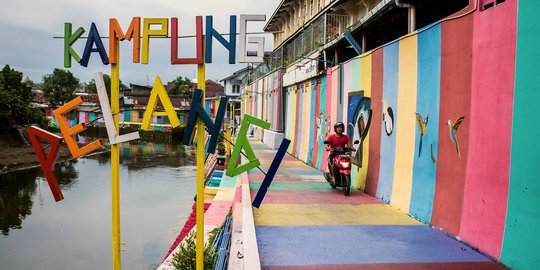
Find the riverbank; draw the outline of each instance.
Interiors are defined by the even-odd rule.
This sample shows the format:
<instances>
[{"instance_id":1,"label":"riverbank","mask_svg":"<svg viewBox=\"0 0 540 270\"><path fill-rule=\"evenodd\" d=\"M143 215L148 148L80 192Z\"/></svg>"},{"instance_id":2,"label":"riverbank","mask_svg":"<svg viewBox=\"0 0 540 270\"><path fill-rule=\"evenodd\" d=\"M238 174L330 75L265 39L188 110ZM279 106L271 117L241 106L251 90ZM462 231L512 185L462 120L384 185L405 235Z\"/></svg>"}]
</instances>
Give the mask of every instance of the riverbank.
<instances>
[{"instance_id":1,"label":"riverbank","mask_svg":"<svg viewBox=\"0 0 540 270\"><path fill-rule=\"evenodd\" d=\"M23 170L40 166L38 159L31 145L20 145L22 146L1 148L0 151L0 174L3 174L21 170ZM62 143L60 147L56 163L72 159L72 156L66 144ZM90 155L105 153L109 151L107 148L103 147L89 154Z\"/></svg>"},{"instance_id":2,"label":"riverbank","mask_svg":"<svg viewBox=\"0 0 540 270\"><path fill-rule=\"evenodd\" d=\"M11 172L40 166L39 161L32 146L29 142L27 137L25 137L25 129L12 129L0 131L0 174L3 174ZM64 161L72 159L72 156L66 144L61 142L57 158L57 162ZM90 154L103 153L109 151L107 148L103 147L98 150ZM46 147L47 143L44 143L44 147ZM47 148L46 151L48 153Z\"/></svg>"}]
</instances>

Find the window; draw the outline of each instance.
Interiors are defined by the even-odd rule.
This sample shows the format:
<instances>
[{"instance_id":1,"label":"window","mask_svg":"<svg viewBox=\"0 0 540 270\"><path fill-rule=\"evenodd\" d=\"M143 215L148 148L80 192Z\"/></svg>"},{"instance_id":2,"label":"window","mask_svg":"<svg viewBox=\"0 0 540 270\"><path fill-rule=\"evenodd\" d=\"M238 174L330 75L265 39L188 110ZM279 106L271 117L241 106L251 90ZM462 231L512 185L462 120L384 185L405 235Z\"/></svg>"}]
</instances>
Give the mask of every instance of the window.
<instances>
[{"instance_id":1,"label":"window","mask_svg":"<svg viewBox=\"0 0 540 270\"><path fill-rule=\"evenodd\" d=\"M232 92L233 94L240 93L240 85L234 84L233 87Z\"/></svg>"},{"instance_id":2,"label":"window","mask_svg":"<svg viewBox=\"0 0 540 270\"><path fill-rule=\"evenodd\" d=\"M322 4L321 1L323 0L318 0L318 10L319 12L322 8Z\"/></svg>"},{"instance_id":3,"label":"window","mask_svg":"<svg viewBox=\"0 0 540 270\"><path fill-rule=\"evenodd\" d=\"M313 16L314 14L314 0L311 0L310 3L310 16Z\"/></svg>"},{"instance_id":4,"label":"window","mask_svg":"<svg viewBox=\"0 0 540 270\"><path fill-rule=\"evenodd\" d=\"M139 111L138 114L139 119L142 119L144 116L144 111Z\"/></svg>"},{"instance_id":5,"label":"window","mask_svg":"<svg viewBox=\"0 0 540 270\"><path fill-rule=\"evenodd\" d=\"M481 5L481 11L483 11L493 7L496 5L499 5L505 2L505 0L482 0L480 1Z\"/></svg>"}]
</instances>

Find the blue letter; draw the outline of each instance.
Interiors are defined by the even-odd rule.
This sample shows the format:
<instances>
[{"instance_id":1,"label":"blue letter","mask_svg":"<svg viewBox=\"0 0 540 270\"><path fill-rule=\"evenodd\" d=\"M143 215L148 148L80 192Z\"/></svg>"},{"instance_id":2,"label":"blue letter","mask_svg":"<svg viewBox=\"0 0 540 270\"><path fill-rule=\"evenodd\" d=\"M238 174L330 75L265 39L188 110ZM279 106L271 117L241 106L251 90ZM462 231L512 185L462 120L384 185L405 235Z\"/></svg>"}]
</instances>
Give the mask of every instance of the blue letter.
<instances>
[{"instance_id":1,"label":"blue letter","mask_svg":"<svg viewBox=\"0 0 540 270\"><path fill-rule=\"evenodd\" d=\"M102 42L100 36L94 23L92 23L88 36L84 51L83 56L79 63L83 66L87 67L89 60L91 52L98 52L104 65L109 65L109 60L106 52ZM97 48L93 48L94 43L96 44Z\"/></svg>"},{"instance_id":2,"label":"blue letter","mask_svg":"<svg viewBox=\"0 0 540 270\"><path fill-rule=\"evenodd\" d=\"M219 135L223 119L225 112L228 99L227 97L221 97L218 112L217 111L215 123L213 123L210 117L201 105L202 93L201 89L195 89L188 119L186 126L184 130L183 145L189 145L191 139L193 134L196 122L196 118L199 117L201 118L208 130L211 136L208 147L208 153L214 153ZM197 143L203 143L202 141Z\"/></svg>"},{"instance_id":3,"label":"blue letter","mask_svg":"<svg viewBox=\"0 0 540 270\"><path fill-rule=\"evenodd\" d=\"M229 64L235 64L236 35L236 15L232 15L230 18L229 43L212 27L213 21L213 16L206 16L206 50L205 63L212 63L212 37L215 37L223 46L229 50Z\"/></svg>"}]
</instances>

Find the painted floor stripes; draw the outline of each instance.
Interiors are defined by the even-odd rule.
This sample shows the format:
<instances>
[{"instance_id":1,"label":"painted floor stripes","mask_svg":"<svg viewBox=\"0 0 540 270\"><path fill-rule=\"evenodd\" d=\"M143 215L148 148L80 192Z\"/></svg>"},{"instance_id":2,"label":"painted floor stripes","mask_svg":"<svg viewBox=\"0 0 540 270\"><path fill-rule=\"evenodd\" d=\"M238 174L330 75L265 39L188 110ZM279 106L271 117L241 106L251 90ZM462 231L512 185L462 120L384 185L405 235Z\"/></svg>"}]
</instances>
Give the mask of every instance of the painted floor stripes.
<instances>
[{"instance_id":1,"label":"painted floor stripes","mask_svg":"<svg viewBox=\"0 0 540 270\"><path fill-rule=\"evenodd\" d=\"M274 191L266 194L264 198L263 203L267 205L270 204L318 204L322 202L326 204L383 204L380 201L362 192L354 192L349 196L337 196L332 192L319 192L297 191L298 192L290 191ZM252 191L252 197L253 199L258 191Z\"/></svg>"},{"instance_id":2,"label":"painted floor stripes","mask_svg":"<svg viewBox=\"0 0 540 270\"><path fill-rule=\"evenodd\" d=\"M496 263L462 243L420 222L401 211L357 190L352 189L351 195L347 197L341 194L341 188L332 189L324 178L322 172L311 167L287 154L277 172L260 207L252 208L261 266L262 270L350 270L355 269L410 270L477 269L481 270L504 269ZM267 172L276 152L250 139L256 156L261 162L260 168ZM247 176L252 198L254 198L265 176L258 168L249 171Z\"/></svg>"},{"instance_id":3,"label":"painted floor stripes","mask_svg":"<svg viewBox=\"0 0 540 270\"><path fill-rule=\"evenodd\" d=\"M360 270L358 269L365 270L454 270L458 269L463 270L500 270L507 269L492 262L452 262L450 263L446 262L444 263L400 263L368 264L343 264L321 265L286 266L262 266L261 270Z\"/></svg>"},{"instance_id":4,"label":"painted floor stripes","mask_svg":"<svg viewBox=\"0 0 540 270\"><path fill-rule=\"evenodd\" d=\"M339 188L334 190L330 186L326 181L322 182L318 182L290 181L284 181L280 182L272 182L268 190L271 191L304 191L319 192L323 191L337 193L342 189ZM258 190L262 182L250 181L250 190ZM352 188L350 192L355 192Z\"/></svg>"},{"instance_id":5,"label":"painted floor stripes","mask_svg":"<svg viewBox=\"0 0 540 270\"><path fill-rule=\"evenodd\" d=\"M461 262L488 262L487 258L458 242L448 237L441 232L426 226L402 226L398 225L382 226L309 226L277 227L257 226L256 230L259 241L259 250L262 266L291 265L346 264L406 263Z\"/></svg>"},{"instance_id":6,"label":"painted floor stripes","mask_svg":"<svg viewBox=\"0 0 540 270\"><path fill-rule=\"evenodd\" d=\"M385 204L313 204L309 205L291 204L262 204L258 209L254 209L253 213L257 226L293 226L316 225L334 225L338 226L345 225L355 225L359 224L370 225L390 225L394 224L407 225L421 225L422 223L391 207Z\"/></svg>"},{"instance_id":7,"label":"painted floor stripes","mask_svg":"<svg viewBox=\"0 0 540 270\"><path fill-rule=\"evenodd\" d=\"M296 182L300 181L309 182L320 182L324 181L321 177L320 175L311 175L307 176L303 175L276 175L273 180L273 182L275 181ZM265 175L261 174L253 174L249 175L249 180L252 181L262 182L264 179Z\"/></svg>"}]
</instances>

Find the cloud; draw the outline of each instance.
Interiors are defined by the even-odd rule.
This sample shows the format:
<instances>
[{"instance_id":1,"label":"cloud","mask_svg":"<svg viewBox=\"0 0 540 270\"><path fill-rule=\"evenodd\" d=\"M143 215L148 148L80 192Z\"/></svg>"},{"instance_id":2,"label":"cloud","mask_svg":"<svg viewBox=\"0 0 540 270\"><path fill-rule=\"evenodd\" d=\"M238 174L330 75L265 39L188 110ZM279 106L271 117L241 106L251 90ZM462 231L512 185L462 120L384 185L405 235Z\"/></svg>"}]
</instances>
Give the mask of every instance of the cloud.
<instances>
[{"instance_id":1,"label":"cloud","mask_svg":"<svg viewBox=\"0 0 540 270\"><path fill-rule=\"evenodd\" d=\"M214 0L182 1L158 0L151 1L133 0L96 0L92 1L46 0L40 1L24 0L12 1L0 0L0 35L2 39L0 46L0 65L8 64L39 83L44 75L52 73L54 68L63 68L63 38L53 39L54 36L63 36L65 22L71 22L74 30L82 26L88 33L91 23L95 22L101 37L108 36L108 18L117 18L124 30L129 24L133 16L144 18L179 18L179 35L195 35L195 16L213 15L215 29L222 33L228 33L230 15L237 15L237 32L239 28L239 14L266 14L268 20L280 1L275 0L250 1L244 0L218 1ZM121 78L124 83L146 84L148 75L150 85L156 76L160 76L164 82L172 80L177 76L193 77L197 65L170 65L170 39L152 39L150 46L150 64L131 63L132 42L121 42ZM206 66L206 78L218 80L228 76L238 69L246 66L246 64L228 65L228 51L215 40L213 50L213 63ZM83 82L90 81L94 72L110 73L110 66L102 64L97 53L93 53L88 68L81 67L74 59L69 70ZM179 53L181 57L194 57L194 38L180 41ZM251 23L247 29L251 32L261 32L265 23ZM81 56L84 48L85 39L79 39L73 47ZM272 37L266 33L266 50L271 49ZM105 47L108 51L108 39L103 39Z\"/></svg>"}]
</instances>

